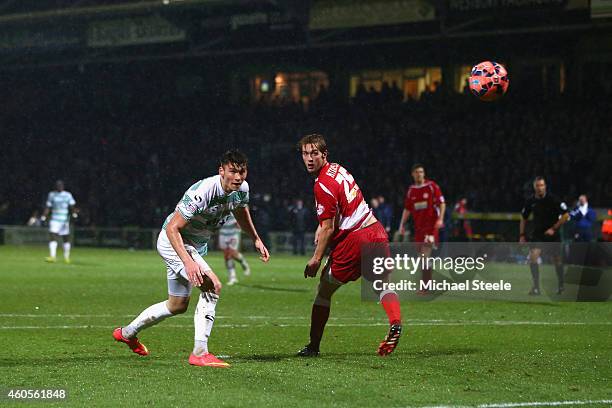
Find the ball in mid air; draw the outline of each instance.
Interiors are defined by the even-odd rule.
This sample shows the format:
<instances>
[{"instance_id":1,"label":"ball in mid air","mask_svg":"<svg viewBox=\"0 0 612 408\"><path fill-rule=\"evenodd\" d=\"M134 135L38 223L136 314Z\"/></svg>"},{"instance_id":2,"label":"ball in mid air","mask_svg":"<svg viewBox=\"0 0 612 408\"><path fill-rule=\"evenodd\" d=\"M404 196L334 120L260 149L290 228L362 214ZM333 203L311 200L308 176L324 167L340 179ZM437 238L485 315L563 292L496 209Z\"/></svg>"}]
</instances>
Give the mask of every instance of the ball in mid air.
<instances>
[{"instance_id":1,"label":"ball in mid air","mask_svg":"<svg viewBox=\"0 0 612 408\"><path fill-rule=\"evenodd\" d=\"M481 100L486 101L492 101L498 99L506 93L509 83L508 74L504 66L498 63L489 61L484 61L474 66L471 71L469 82L470 91Z\"/></svg>"}]
</instances>

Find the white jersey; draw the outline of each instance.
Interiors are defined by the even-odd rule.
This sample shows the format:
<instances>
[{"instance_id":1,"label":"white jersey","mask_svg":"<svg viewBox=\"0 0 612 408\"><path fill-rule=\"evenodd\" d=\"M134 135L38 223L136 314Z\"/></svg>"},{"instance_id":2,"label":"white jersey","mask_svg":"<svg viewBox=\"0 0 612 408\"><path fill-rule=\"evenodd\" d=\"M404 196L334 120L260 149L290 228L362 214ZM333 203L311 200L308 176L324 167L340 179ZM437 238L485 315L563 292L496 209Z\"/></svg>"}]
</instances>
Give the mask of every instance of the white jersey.
<instances>
[{"instance_id":1,"label":"white jersey","mask_svg":"<svg viewBox=\"0 0 612 408\"><path fill-rule=\"evenodd\" d=\"M247 207L249 200L249 186L245 180L239 190L226 193L222 187L220 174L199 181L189 188L177 205L175 210L188 222L185 228L180 229L180 233L185 243L193 246L200 255L206 255L208 242L229 219L236 208ZM165 230L174 213L172 213L166 219L162 228Z\"/></svg>"},{"instance_id":2,"label":"white jersey","mask_svg":"<svg viewBox=\"0 0 612 408\"><path fill-rule=\"evenodd\" d=\"M65 223L69 221L70 214L69 213L69 207L75 205L76 203L71 193L67 191L51 191L48 195L46 206L51 209L51 216L50 221Z\"/></svg>"},{"instance_id":3,"label":"white jersey","mask_svg":"<svg viewBox=\"0 0 612 408\"><path fill-rule=\"evenodd\" d=\"M219 237L228 237L232 238L240 235L241 229L237 222L236 218L231 213L230 216L226 221L221 227L219 231Z\"/></svg>"}]
</instances>

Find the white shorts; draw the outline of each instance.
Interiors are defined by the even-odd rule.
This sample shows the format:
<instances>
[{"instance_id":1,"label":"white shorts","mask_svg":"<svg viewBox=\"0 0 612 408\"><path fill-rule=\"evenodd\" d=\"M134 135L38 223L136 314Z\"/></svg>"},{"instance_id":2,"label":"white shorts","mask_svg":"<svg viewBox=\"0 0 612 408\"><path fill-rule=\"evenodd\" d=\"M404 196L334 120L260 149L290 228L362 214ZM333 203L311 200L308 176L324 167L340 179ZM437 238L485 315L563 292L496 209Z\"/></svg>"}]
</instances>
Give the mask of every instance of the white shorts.
<instances>
[{"instance_id":1,"label":"white shorts","mask_svg":"<svg viewBox=\"0 0 612 408\"><path fill-rule=\"evenodd\" d=\"M63 221L58 221L50 220L49 223L49 232L53 234L58 234L56 235L64 236L69 235L70 231L69 225L70 227L70 225L69 221L61 222Z\"/></svg>"},{"instance_id":2,"label":"white shorts","mask_svg":"<svg viewBox=\"0 0 612 408\"><path fill-rule=\"evenodd\" d=\"M222 250L229 249L238 250L240 245L240 240L241 236L240 233L236 233L238 234L226 235L219 235L219 248Z\"/></svg>"},{"instance_id":3,"label":"white shorts","mask_svg":"<svg viewBox=\"0 0 612 408\"><path fill-rule=\"evenodd\" d=\"M192 285L189 281L183 263L171 244L166 234L165 230L162 230L158 236L157 245L158 252L165 262L167 269L168 295L179 297L189 297L192 289ZM185 245L186 250L203 271L213 271L210 267L193 246L189 245Z\"/></svg>"}]
</instances>

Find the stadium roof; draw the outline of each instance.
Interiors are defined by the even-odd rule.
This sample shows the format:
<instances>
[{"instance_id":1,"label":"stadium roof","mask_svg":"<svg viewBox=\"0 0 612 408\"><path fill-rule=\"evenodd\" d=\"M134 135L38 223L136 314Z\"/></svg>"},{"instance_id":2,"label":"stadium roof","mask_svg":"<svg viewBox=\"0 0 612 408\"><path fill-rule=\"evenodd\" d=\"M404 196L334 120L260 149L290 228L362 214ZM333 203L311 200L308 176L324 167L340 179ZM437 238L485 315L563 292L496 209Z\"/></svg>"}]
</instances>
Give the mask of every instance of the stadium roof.
<instances>
[{"instance_id":1,"label":"stadium roof","mask_svg":"<svg viewBox=\"0 0 612 408\"><path fill-rule=\"evenodd\" d=\"M27 22L33 20L63 17L78 17L97 16L109 14L124 14L150 12L159 9L195 8L204 10L208 9L231 8L238 10L252 8L283 6L284 1L264 0L6 0L0 3L0 24L14 22Z\"/></svg>"}]
</instances>

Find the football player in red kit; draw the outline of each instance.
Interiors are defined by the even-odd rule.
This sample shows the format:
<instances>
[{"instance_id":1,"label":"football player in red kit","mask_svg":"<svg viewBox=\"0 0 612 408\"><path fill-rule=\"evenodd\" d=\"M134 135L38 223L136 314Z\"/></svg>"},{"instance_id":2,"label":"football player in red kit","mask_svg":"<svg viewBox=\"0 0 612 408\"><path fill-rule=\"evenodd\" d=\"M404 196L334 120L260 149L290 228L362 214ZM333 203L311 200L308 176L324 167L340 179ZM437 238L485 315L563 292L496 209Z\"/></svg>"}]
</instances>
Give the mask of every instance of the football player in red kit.
<instances>
[{"instance_id":1,"label":"football player in red kit","mask_svg":"<svg viewBox=\"0 0 612 408\"><path fill-rule=\"evenodd\" d=\"M311 318L310 341L297 355L307 357L318 356L321 339L330 313L331 297L336 290L348 282L357 280L361 275L361 259L362 245L370 243L382 243L388 249L388 238L385 229L376 219L364 199L361 191L351 174L341 165L327 162L328 152L324 137L318 134L312 134L302 138L298 144L306 169L315 178L314 189L316 209L319 222L315 238L316 248L304 271L304 277L316 277L325 252L329 247L330 253L321 274L316 297L313 302ZM378 354L382 356L390 354L397 346L401 333L401 317L400 306L397 294L392 291L382 291L378 295L391 325L388 334L378 347Z\"/></svg>"},{"instance_id":2,"label":"football player in red kit","mask_svg":"<svg viewBox=\"0 0 612 408\"><path fill-rule=\"evenodd\" d=\"M405 225L411 215L412 216L414 225L414 238L413 240L416 244L418 253L423 254L427 259L431 254L432 250L439 241L439 229L443 227L443 219L446 206L445 201L440 188L434 181L426 179L424 166L420 164L414 164L411 171L414 182L407 190L404 201L404 207L400 224L399 231L402 236L405 234ZM430 281L432 276L432 270L429 268L422 270L422 282L426 283ZM419 290L421 294L427 292L424 290Z\"/></svg>"}]
</instances>

